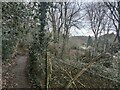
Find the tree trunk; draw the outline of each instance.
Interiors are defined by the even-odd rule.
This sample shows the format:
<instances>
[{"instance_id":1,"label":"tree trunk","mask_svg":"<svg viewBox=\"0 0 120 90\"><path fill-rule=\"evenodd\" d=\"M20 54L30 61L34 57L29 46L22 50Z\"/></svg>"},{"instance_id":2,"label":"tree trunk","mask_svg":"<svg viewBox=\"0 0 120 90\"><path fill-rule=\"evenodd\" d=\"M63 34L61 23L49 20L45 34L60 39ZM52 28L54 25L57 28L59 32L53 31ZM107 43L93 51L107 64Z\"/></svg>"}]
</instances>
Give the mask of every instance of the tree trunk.
<instances>
[{"instance_id":1,"label":"tree trunk","mask_svg":"<svg viewBox=\"0 0 120 90\"><path fill-rule=\"evenodd\" d=\"M119 14L118 21L118 28L116 32L117 34L119 44L120 42L120 0L118 3L118 16Z\"/></svg>"},{"instance_id":2,"label":"tree trunk","mask_svg":"<svg viewBox=\"0 0 120 90\"><path fill-rule=\"evenodd\" d=\"M56 28L56 23L54 14L53 13L52 19L52 23L53 31L53 35L54 43L58 42L57 41L57 37Z\"/></svg>"}]
</instances>

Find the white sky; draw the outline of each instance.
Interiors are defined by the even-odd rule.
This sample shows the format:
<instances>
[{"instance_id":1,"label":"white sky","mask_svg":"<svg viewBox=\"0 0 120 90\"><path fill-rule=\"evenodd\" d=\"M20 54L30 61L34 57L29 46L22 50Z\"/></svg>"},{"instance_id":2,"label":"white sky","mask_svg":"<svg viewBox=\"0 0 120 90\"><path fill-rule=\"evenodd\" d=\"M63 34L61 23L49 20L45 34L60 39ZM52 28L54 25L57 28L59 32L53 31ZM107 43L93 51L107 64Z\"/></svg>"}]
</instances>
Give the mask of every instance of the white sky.
<instances>
[{"instance_id":1,"label":"white sky","mask_svg":"<svg viewBox=\"0 0 120 90\"><path fill-rule=\"evenodd\" d=\"M70 35L75 36L90 36L88 35L93 36L94 36L93 32L91 31L93 30L83 29L80 30L76 28L72 28L70 31Z\"/></svg>"},{"instance_id":2,"label":"white sky","mask_svg":"<svg viewBox=\"0 0 120 90\"><path fill-rule=\"evenodd\" d=\"M34 2L38 2L36 1L43 2L63 2L67 1L74 2L104 2L102 1L106 2L108 1L111 2L116 2L120 0L1 0L3 2L10 1L14 2L12 1L16 1L20 2L21 1L21 2L25 1L29 2L27 1Z\"/></svg>"},{"instance_id":3,"label":"white sky","mask_svg":"<svg viewBox=\"0 0 120 90\"><path fill-rule=\"evenodd\" d=\"M70 32L70 36L90 36L88 35L93 36L94 36L94 34L92 30L88 29L82 29L80 30L76 28L71 28ZM116 33L115 31L109 31L109 35L111 33L117 34ZM103 35L104 35L104 33L100 34ZM106 32L105 31L105 33L106 33Z\"/></svg>"}]
</instances>

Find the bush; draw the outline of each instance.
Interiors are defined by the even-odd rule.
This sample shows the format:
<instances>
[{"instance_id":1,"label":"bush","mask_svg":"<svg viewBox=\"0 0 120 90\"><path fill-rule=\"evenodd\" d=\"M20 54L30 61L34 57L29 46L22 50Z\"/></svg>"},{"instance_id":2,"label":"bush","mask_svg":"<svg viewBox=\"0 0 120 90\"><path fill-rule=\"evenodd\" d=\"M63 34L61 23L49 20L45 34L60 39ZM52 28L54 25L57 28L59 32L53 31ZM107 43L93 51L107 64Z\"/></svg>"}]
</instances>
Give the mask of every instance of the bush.
<instances>
[{"instance_id":1,"label":"bush","mask_svg":"<svg viewBox=\"0 0 120 90\"><path fill-rule=\"evenodd\" d=\"M79 50L79 47L74 45L73 46L72 44L71 49Z\"/></svg>"},{"instance_id":2,"label":"bush","mask_svg":"<svg viewBox=\"0 0 120 90\"><path fill-rule=\"evenodd\" d=\"M15 43L13 43L9 40L3 40L2 43L2 60L4 61L9 58L10 58L10 56L13 52Z\"/></svg>"}]
</instances>

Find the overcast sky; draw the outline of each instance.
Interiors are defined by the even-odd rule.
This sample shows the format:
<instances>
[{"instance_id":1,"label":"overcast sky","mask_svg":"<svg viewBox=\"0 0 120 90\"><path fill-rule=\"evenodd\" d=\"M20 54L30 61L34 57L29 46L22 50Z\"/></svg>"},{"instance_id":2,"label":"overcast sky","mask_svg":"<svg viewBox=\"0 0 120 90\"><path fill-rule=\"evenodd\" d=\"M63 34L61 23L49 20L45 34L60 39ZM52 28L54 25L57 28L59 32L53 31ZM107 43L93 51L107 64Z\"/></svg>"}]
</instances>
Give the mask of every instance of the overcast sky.
<instances>
[{"instance_id":1,"label":"overcast sky","mask_svg":"<svg viewBox=\"0 0 120 90\"><path fill-rule=\"evenodd\" d=\"M81 30L74 28L73 27L70 31L70 35L73 36L90 36L88 35L93 36L94 36L94 32L93 34L92 30L88 29L81 29ZM116 32L114 31L109 31L109 33L113 33L116 34ZM100 34L103 35L105 33Z\"/></svg>"},{"instance_id":2,"label":"overcast sky","mask_svg":"<svg viewBox=\"0 0 120 90\"><path fill-rule=\"evenodd\" d=\"M93 36L95 35L93 33L92 30L86 29L82 29L80 30L76 28L71 28L70 33L71 36L90 36L88 35Z\"/></svg>"}]
</instances>

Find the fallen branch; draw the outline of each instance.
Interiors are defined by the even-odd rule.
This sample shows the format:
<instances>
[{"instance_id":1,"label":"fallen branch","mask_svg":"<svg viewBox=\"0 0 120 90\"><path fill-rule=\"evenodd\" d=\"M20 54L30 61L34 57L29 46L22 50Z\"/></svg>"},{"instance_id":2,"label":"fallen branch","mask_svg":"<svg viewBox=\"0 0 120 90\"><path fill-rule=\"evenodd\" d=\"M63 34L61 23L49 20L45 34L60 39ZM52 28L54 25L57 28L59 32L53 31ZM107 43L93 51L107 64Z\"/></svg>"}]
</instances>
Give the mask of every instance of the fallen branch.
<instances>
[{"instance_id":1,"label":"fallen branch","mask_svg":"<svg viewBox=\"0 0 120 90\"><path fill-rule=\"evenodd\" d=\"M66 71L68 70L63 69L65 68L59 67L56 65L55 64L56 67L61 69L62 70L69 76L71 80L73 80L72 75L71 76L69 72ZM73 84L77 89L77 86L74 81Z\"/></svg>"},{"instance_id":2,"label":"fallen branch","mask_svg":"<svg viewBox=\"0 0 120 90\"><path fill-rule=\"evenodd\" d=\"M86 70L87 72L87 68L88 69L101 58L106 55L105 54L105 53L100 54L102 55L97 56L97 57L92 59L91 62L89 62L77 75L72 79L74 80L69 81L69 82L66 87L67 88L69 88L72 84L72 83L78 79Z\"/></svg>"},{"instance_id":3,"label":"fallen branch","mask_svg":"<svg viewBox=\"0 0 120 90\"><path fill-rule=\"evenodd\" d=\"M52 61L50 55L51 57L50 53L47 53L48 57L47 58L48 62L47 60L48 64L47 62L48 66L47 64L48 68L47 66L48 72L47 70L48 74L47 79L47 84L49 85L47 85L50 89L50 85L52 74Z\"/></svg>"},{"instance_id":4,"label":"fallen branch","mask_svg":"<svg viewBox=\"0 0 120 90\"><path fill-rule=\"evenodd\" d=\"M77 82L83 86L83 87L87 87L78 80Z\"/></svg>"},{"instance_id":5,"label":"fallen branch","mask_svg":"<svg viewBox=\"0 0 120 90\"><path fill-rule=\"evenodd\" d=\"M68 70L66 70L62 68L61 68L70 78L72 81L73 79L72 75L68 72L66 71ZM77 84L76 86L75 82L73 82L74 85L77 89Z\"/></svg>"}]
</instances>

